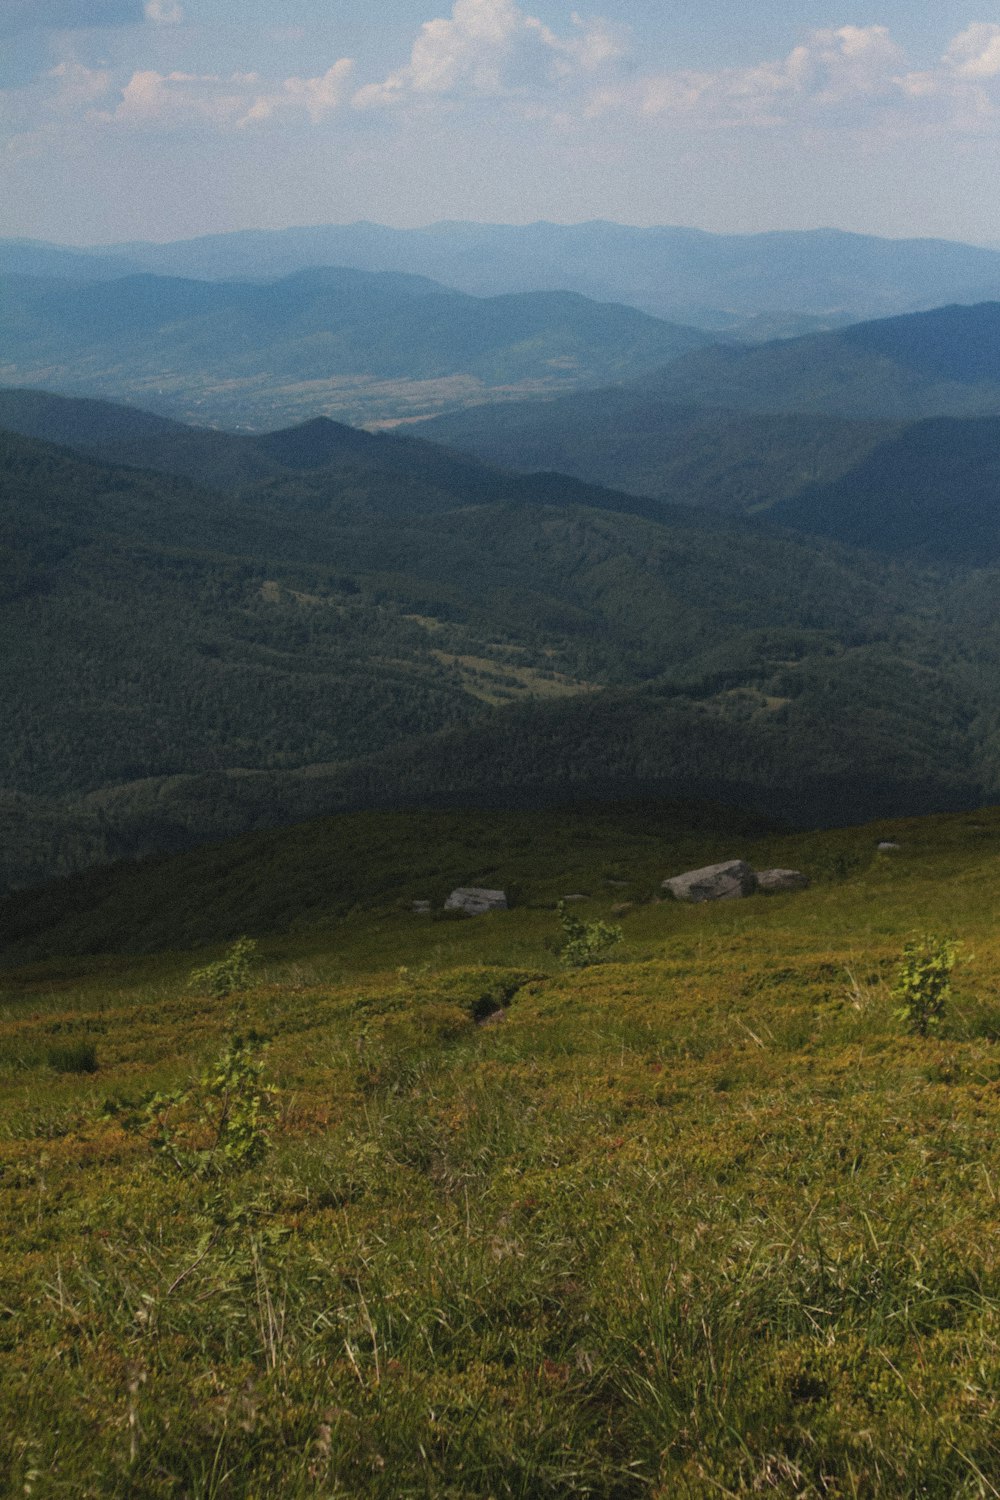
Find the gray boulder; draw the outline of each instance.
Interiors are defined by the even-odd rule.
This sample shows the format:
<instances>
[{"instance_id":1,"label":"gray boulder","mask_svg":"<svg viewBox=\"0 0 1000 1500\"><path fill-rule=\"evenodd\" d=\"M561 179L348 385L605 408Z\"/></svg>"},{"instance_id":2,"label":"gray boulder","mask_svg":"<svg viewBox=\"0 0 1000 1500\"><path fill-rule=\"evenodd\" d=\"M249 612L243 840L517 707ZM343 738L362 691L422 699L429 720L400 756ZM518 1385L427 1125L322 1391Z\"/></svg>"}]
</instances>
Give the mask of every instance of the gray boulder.
<instances>
[{"instance_id":1,"label":"gray boulder","mask_svg":"<svg viewBox=\"0 0 1000 1500\"><path fill-rule=\"evenodd\" d=\"M766 894L770 894L809 889L810 879L801 872L789 869L776 868L757 872L757 889Z\"/></svg>"},{"instance_id":2,"label":"gray boulder","mask_svg":"<svg viewBox=\"0 0 1000 1500\"><path fill-rule=\"evenodd\" d=\"M664 880L661 887L677 900L696 903L718 900L737 899L751 895L757 889L757 878L753 870L745 861L735 860L712 865Z\"/></svg>"},{"instance_id":3,"label":"gray boulder","mask_svg":"<svg viewBox=\"0 0 1000 1500\"><path fill-rule=\"evenodd\" d=\"M897 842L885 840L878 843L877 848L878 852L887 853L898 851L902 846Z\"/></svg>"},{"instance_id":4,"label":"gray boulder","mask_svg":"<svg viewBox=\"0 0 1000 1500\"><path fill-rule=\"evenodd\" d=\"M506 910L508 906L506 895L503 891L480 888L458 888L451 893L444 905L445 911L461 911L470 916L482 915L495 910Z\"/></svg>"}]
</instances>

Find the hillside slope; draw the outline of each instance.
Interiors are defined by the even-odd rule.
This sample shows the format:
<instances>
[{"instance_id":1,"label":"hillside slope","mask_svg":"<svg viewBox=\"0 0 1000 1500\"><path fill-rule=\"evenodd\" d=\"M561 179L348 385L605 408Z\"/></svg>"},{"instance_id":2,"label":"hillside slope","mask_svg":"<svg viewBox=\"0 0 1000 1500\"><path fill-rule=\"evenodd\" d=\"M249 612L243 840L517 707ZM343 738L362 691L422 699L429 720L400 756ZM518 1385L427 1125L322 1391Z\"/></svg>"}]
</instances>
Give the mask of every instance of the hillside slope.
<instances>
[{"instance_id":1,"label":"hillside slope","mask_svg":"<svg viewBox=\"0 0 1000 1500\"><path fill-rule=\"evenodd\" d=\"M421 444L313 425L260 440L234 439L278 469L236 494L202 490L182 478L109 465L9 433L0 444L6 509L1 540L5 701L0 752L9 826L23 829L7 846L6 880L68 867L96 848L99 857L177 847L339 807L495 800L545 802L622 788L786 805L804 820L969 803L991 787L995 633L982 627L981 596L959 609L954 583L815 541L603 491L560 476L505 476ZM47 866L28 798L62 801L73 836L59 844L50 812ZM548 700L540 718L494 715L527 700ZM181 430L181 451L189 456L201 439Z\"/></svg>"},{"instance_id":2,"label":"hillside slope","mask_svg":"<svg viewBox=\"0 0 1000 1500\"><path fill-rule=\"evenodd\" d=\"M342 410L369 418L407 415L409 395L454 406L478 392L572 388L646 372L709 340L706 335L620 305L600 304L568 292L535 292L484 299L453 292L425 278L328 268L305 271L273 283L213 282L145 275L92 283L11 276L0 278L0 327L5 351L0 376L10 383L54 387L72 394L137 399L168 415L195 413L216 422L239 410L246 425L262 412L271 426L279 415Z\"/></svg>"},{"instance_id":3,"label":"hillside slope","mask_svg":"<svg viewBox=\"0 0 1000 1500\"><path fill-rule=\"evenodd\" d=\"M338 1493L393 1500L402 1494L643 1497L864 1494L875 1500L972 1500L989 1492L1000 1457L994 1347L1000 1307L997 1243L998 1108L1000 816L994 811L787 838L688 809L623 806L550 818L373 818L339 821L19 898L24 948L0 973L0 1170L6 1215L0 1262L9 1357L0 1391L0 1463L19 1492L44 1473L75 1495L197 1494L218 1473L231 1500ZM805 870L813 884L802 893L696 906L652 900L667 873L732 856ZM954 940L952 985L931 1034L910 1030L893 989L906 943L928 929ZM437 921L410 908L476 877L511 886L514 909L471 921ZM620 925L622 939L589 968L563 967L556 898L571 891L580 919ZM213 932L256 932L262 946L231 994L212 993L224 950L175 951Z\"/></svg>"},{"instance_id":4,"label":"hillside slope","mask_svg":"<svg viewBox=\"0 0 1000 1500\"><path fill-rule=\"evenodd\" d=\"M422 434L497 464L526 469L560 468L585 480L620 487L638 494L730 511L770 511L774 521L881 550L910 551L951 557L987 561L996 555L991 514L996 486L995 421L977 413L1000 413L1000 303L881 321L747 351L718 348L684 357L653 378L547 401L477 408L422 424ZM888 508L880 518L879 494Z\"/></svg>"},{"instance_id":5,"label":"hillside slope","mask_svg":"<svg viewBox=\"0 0 1000 1500\"><path fill-rule=\"evenodd\" d=\"M592 483L608 484L638 495L734 513L749 511L794 496L811 483L830 482L851 471L870 452L899 431L901 424L792 414L777 415L679 405L641 383L547 400L478 406L421 423L418 430L424 436L507 468L530 470L556 469Z\"/></svg>"},{"instance_id":6,"label":"hillside slope","mask_svg":"<svg viewBox=\"0 0 1000 1500\"><path fill-rule=\"evenodd\" d=\"M911 424L893 440L882 443L848 472L826 484L812 485L775 504L769 515L777 523L886 554L917 556L930 563L948 561L971 567L989 566L1000 560L1000 418L957 420L943 418Z\"/></svg>"},{"instance_id":7,"label":"hillside slope","mask_svg":"<svg viewBox=\"0 0 1000 1500\"><path fill-rule=\"evenodd\" d=\"M658 400L763 413L789 412L864 420L897 421L936 416L975 416L1000 413L1000 301L967 306L954 306L851 326L842 330L748 348L718 346L691 354L665 370L651 383Z\"/></svg>"}]
</instances>

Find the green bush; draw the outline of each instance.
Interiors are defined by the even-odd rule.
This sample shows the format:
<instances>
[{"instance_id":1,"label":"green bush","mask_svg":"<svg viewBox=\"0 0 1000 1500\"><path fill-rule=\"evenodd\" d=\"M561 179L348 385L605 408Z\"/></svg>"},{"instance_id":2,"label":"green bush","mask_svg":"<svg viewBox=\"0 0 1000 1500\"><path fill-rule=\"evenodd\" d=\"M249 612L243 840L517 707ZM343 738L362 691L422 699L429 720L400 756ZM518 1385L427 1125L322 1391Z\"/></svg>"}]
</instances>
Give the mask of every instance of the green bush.
<instances>
[{"instance_id":1,"label":"green bush","mask_svg":"<svg viewBox=\"0 0 1000 1500\"><path fill-rule=\"evenodd\" d=\"M201 968L193 970L189 979L189 988L218 997L224 997L232 993L246 989L249 985L253 966L258 954L257 941L244 936L239 938L222 958Z\"/></svg>"},{"instance_id":2,"label":"green bush","mask_svg":"<svg viewBox=\"0 0 1000 1500\"><path fill-rule=\"evenodd\" d=\"M605 961L611 949L623 940L622 927L599 920L584 922L567 909L565 902L560 901L557 908L564 939L559 949L559 961L564 968L581 968Z\"/></svg>"},{"instance_id":3,"label":"green bush","mask_svg":"<svg viewBox=\"0 0 1000 1500\"><path fill-rule=\"evenodd\" d=\"M153 1128L152 1144L163 1160L184 1175L205 1178L241 1171L259 1163L268 1149L275 1092L263 1082L264 1067L255 1037L231 1036L221 1056L188 1088L152 1098L145 1116Z\"/></svg>"},{"instance_id":4,"label":"green bush","mask_svg":"<svg viewBox=\"0 0 1000 1500\"><path fill-rule=\"evenodd\" d=\"M951 976L957 957L959 945L955 940L927 935L920 939L909 942L905 947L892 992L899 1005L896 1013L912 1034L924 1037L939 1027L944 1015L951 986Z\"/></svg>"}]
</instances>

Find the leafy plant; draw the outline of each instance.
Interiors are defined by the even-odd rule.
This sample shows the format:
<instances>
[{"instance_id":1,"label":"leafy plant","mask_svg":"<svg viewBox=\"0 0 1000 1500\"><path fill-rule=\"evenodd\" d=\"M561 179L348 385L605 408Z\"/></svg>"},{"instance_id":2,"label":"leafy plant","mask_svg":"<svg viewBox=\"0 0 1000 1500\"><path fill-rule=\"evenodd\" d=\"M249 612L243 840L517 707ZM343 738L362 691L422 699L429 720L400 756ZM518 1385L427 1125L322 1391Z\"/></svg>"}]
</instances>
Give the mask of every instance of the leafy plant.
<instances>
[{"instance_id":1,"label":"leafy plant","mask_svg":"<svg viewBox=\"0 0 1000 1500\"><path fill-rule=\"evenodd\" d=\"M959 946L956 940L927 935L920 939L909 942L905 947L892 992L899 1005L896 1013L912 1034L924 1037L939 1026L944 1014L951 987L951 975L956 962Z\"/></svg>"},{"instance_id":2,"label":"leafy plant","mask_svg":"<svg viewBox=\"0 0 1000 1500\"><path fill-rule=\"evenodd\" d=\"M567 909L565 902L560 901L557 908L563 935L563 941L559 949L559 961L564 968L578 968L590 966L605 961L611 949L623 940L622 927L599 920L585 922Z\"/></svg>"},{"instance_id":3,"label":"leafy plant","mask_svg":"<svg viewBox=\"0 0 1000 1500\"><path fill-rule=\"evenodd\" d=\"M189 986L193 989L206 992L218 998L248 988L253 965L258 955L259 944L255 940L244 936L239 938L222 958L192 972L189 979Z\"/></svg>"},{"instance_id":4,"label":"leafy plant","mask_svg":"<svg viewBox=\"0 0 1000 1500\"><path fill-rule=\"evenodd\" d=\"M215 1177L248 1169L261 1161L268 1148L273 1115L274 1091L263 1082L264 1065L256 1036L232 1035L218 1059L209 1066L192 1086L169 1094L155 1095L147 1107L146 1118L154 1127L152 1146L166 1162L186 1176Z\"/></svg>"}]
</instances>

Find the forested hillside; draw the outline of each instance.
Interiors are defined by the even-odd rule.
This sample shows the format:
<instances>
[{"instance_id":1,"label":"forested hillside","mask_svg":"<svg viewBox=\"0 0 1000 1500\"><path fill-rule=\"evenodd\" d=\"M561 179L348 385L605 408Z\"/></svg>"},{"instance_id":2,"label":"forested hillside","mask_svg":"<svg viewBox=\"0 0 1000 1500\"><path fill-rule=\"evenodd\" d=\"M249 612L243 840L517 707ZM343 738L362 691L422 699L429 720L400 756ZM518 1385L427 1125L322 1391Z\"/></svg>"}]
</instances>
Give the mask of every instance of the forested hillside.
<instances>
[{"instance_id":1,"label":"forested hillside","mask_svg":"<svg viewBox=\"0 0 1000 1500\"><path fill-rule=\"evenodd\" d=\"M557 469L587 481L619 487L633 494L733 513L762 508L796 495L810 483L830 482L849 472L872 451L899 431L903 424L790 414L763 414L678 404L643 385L620 386L548 400L481 406L421 423L417 430L424 436L476 455L487 462L523 470Z\"/></svg>"},{"instance_id":2,"label":"forested hillside","mask_svg":"<svg viewBox=\"0 0 1000 1500\"><path fill-rule=\"evenodd\" d=\"M773 522L878 550L982 562L995 558L1000 427L994 413L1000 412L1000 303L857 325L840 333L773 344L756 350L715 349L683 358L654 377L552 400L480 407L421 424L422 434L499 465L520 469L559 468L584 480L622 488L634 494L729 512L768 512Z\"/></svg>"},{"instance_id":3,"label":"forested hillside","mask_svg":"<svg viewBox=\"0 0 1000 1500\"><path fill-rule=\"evenodd\" d=\"M940 418L909 425L893 439L881 443L849 471L825 483L803 488L798 495L776 502L770 515L778 523L883 553L918 556L928 561L955 561L971 567L991 566L1000 561L1000 418L957 420Z\"/></svg>"},{"instance_id":4,"label":"forested hillside","mask_svg":"<svg viewBox=\"0 0 1000 1500\"><path fill-rule=\"evenodd\" d=\"M651 387L660 400L762 413L822 414L861 420L912 420L936 415L971 416L1000 413L1000 301L970 306L950 306L750 348L717 345L679 359L654 379Z\"/></svg>"},{"instance_id":5,"label":"forested hillside","mask_svg":"<svg viewBox=\"0 0 1000 1500\"><path fill-rule=\"evenodd\" d=\"M509 475L420 441L359 433L325 421L257 438L197 432L136 414L9 393L4 406L30 423L168 464L179 473L129 468L8 432L0 446L4 509L0 540L5 716L0 732L6 880L16 882L112 856L173 848L340 808L435 803L551 803L573 796L637 794L711 796L812 822L976 802L998 785L996 668L1000 645L988 614L994 574L948 575L788 532L600 489L557 475ZM198 487L183 472L217 474L229 465L229 489Z\"/></svg>"}]
</instances>

